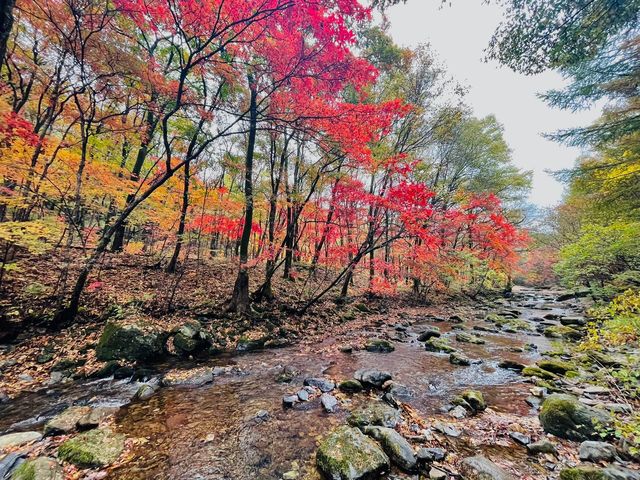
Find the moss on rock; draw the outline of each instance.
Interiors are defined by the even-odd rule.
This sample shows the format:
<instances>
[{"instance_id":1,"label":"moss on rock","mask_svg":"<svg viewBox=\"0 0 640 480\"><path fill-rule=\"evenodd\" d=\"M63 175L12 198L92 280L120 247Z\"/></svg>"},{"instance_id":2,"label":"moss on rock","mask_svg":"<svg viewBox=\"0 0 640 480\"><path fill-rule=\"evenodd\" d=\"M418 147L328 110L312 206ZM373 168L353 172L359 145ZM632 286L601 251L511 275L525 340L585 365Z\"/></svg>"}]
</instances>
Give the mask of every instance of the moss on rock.
<instances>
[{"instance_id":1,"label":"moss on rock","mask_svg":"<svg viewBox=\"0 0 640 480\"><path fill-rule=\"evenodd\" d=\"M543 402L539 417L540 421L545 431L561 438L578 441L601 439L601 432L612 425L612 418L607 412L584 405L574 396L563 394L552 394Z\"/></svg>"},{"instance_id":2,"label":"moss on rock","mask_svg":"<svg viewBox=\"0 0 640 480\"><path fill-rule=\"evenodd\" d=\"M104 428L89 431L81 434L62 443L58 450L58 457L81 468L98 468L106 466L116 461L124 449L125 436L122 434L114 433L110 428Z\"/></svg>"},{"instance_id":3,"label":"moss on rock","mask_svg":"<svg viewBox=\"0 0 640 480\"><path fill-rule=\"evenodd\" d=\"M559 377L554 373L536 366L527 366L521 371L522 375L530 377L537 377L544 380L553 380Z\"/></svg>"},{"instance_id":4,"label":"moss on rock","mask_svg":"<svg viewBox=\"0 0 640 480\"><path fill-rule=\"evenodd\" d=\"M558 375L564 375L575 368L571 363L565 362L560 360L552 359L545 359L537 362L538 367L546 371L551 372Z\"/></svg>"},{"instance_id":5,"label":"moss on rock","mask_svg":"<svg viewBox=\"0 0 640 480\"><path fill-rule=\"evenodd\" d=\"M368 478L376 478L389 469L389 459L377 443L355 428L344 426L338 428L322 441L316 455L316 462L318 467L328 478L336 480L356 480Z\"/></svg>"},{"instance_id":6,"label":"moss on rock","mask_svg":"<svg viewBox=\"0 0 640 480\"><path fill-rule=\"evenodd\" d=\"M96 355L98 360L106 361L111 360L150 360L162 356L164 352L164 345L169 334L155 328L136 323L128 323L111 321L106 325L96 348Z\"/></svg>"},{"instance_id":7,"label":"moss on rock","mask_svg":"<svg viewBox=\"0 0 640 480\"><path fill-rule=\"evenodd\" d=\"M388 341L380 339L374 339L368 341L365 346L365 349L370 352L389 353L395 350L395 347Z\"/></svg>"},{"instance_id":8,"label":"moss on rock","mask_svg":"<svg viewBox=\"0 0 640 480\"><path fill-rule=\"evenodd\" d=\"M64 480L64 475L62 469L55 459L47 457L37 457L37 458L29 460L23 463L14 470L10 478L13 480Z\"/></svg>"},{"instance_id":9,"label":"moss on rock","mask_svg":"<svg viewBox=\"0 0 640 480\"><path fill-rule=\"evenodd\" d=\"M397 425L400 420L400 412L396 409L380 401L374 401L353 411L348 418L348 423L353 426L360 427L371 425L388 427L393 428Z\"/></svg>"},{"instance_id":10,"label":"moss on rock","mask_svg":"<svg viewBox=\"0 0 640 480\"><path fill-rule=\"evenodd\" d=\"M560 480L607 480L607 476L599 469L594 467L586 466L565 469L560 472Z\"/></svg>"}]
</instances>

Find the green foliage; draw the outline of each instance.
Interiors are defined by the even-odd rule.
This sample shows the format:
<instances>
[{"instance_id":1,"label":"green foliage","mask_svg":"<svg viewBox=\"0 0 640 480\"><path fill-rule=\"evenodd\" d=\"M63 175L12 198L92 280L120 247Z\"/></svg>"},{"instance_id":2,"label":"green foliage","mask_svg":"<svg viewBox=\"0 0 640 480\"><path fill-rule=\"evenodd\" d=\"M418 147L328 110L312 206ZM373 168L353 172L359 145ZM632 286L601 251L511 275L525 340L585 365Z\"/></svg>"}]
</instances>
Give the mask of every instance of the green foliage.
<instances>
[{"instance_id":1,"label":"green foliage","mask_svg":"<svg viewBox=\"0 0 640 480\"><path fill-rule=\"evenodd\" d=\"M567 286L588 286L596 290L600 295L609 296L628 288L630 283L635 284L640 283L640 238L637 233L640 229L640 223L630 223L618 222L607 226L593 225L586 225L582 230L581 235L576 242L567 245L560 250L560 260L556 267L557 272Z\"/></svg>"}]
</instances>

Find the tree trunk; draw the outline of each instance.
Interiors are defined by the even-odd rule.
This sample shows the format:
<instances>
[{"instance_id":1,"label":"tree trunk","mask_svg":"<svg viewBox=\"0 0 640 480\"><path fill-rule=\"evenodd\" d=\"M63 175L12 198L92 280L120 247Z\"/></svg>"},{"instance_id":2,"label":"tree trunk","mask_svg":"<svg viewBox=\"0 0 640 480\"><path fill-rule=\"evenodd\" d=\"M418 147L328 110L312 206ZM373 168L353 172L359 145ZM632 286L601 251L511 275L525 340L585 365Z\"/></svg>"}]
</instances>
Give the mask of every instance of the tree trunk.
<instances>
[{"instance_id":1,"label":"tree trunk","mask_svg":"<svg viewBox=\"0 0 640 480\"><path fill-rule=\"evenodd\" d=\"M186 219L189 203L190 164L188 161L184 168L184 177L183 194L181 211L177 233L177 239L173 254L166 268L166 273L174 273L176 269L177 263L180 253L182 247L185 228Z\"/></svg>"},{"instance_id":2,"label":"tree trunk","mask_svg":"<svg viewBox=\"0 0 640 480\"><path fill-rule=\"evenodd\" d=\"M10 36L13 24L13 11L15 4L15 0L4 0L1 2L0 13L0 72L1 72L5 57L8 40Z\"/></svg>"},{"instance_id":3,"label":"tree trunk","mask_svg":"<svg viewBox=\"0 0 640 480\"><path fill-rule=\"evenodd\" d=\"M245 217L239 249L239 269L231 301L229 306L229 310L242 314L246 313L249 308L249 288L248 255L252 227L254 202L253 197L253 160L255 145L257 126L257 92L256 87L250 75L249 79L250 95L250 107L249 134L245 162L245 180L244 184L245 204Z\"/></svg>"}]
</instances>

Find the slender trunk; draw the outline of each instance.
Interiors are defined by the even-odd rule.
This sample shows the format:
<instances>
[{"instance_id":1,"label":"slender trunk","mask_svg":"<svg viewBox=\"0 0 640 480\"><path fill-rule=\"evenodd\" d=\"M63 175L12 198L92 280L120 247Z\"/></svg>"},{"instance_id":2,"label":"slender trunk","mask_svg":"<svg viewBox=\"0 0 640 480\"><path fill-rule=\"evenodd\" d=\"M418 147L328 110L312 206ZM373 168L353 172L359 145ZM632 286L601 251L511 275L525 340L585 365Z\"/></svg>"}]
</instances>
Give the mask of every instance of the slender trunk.
<instances>
[{"instance_id":1,"label":"slender trunk","mask_svg":"<svg viewBox=\"0 0 640 480\"><path fill-rule=\"evenodd\" d=\"M4 63L4 58L6 54L6 49L9 37L12 29L14 17L13 16L13 11L15 4L15 0L4 0L1 2L0 13L0 72L2 71L2 67Z\"/></svg>"},{"instance_id":2,"label":"slender trunk","mask_svg":"<svg viewBox=\"0 0 640 480\"><path fill-rule=\"evenodd\" d=\"M253 160L255 145L257 126L257 90L252 78L249 76L250 94L250 107L249 134L245 162L245 179L244 183L245 205L245 215L243 228L239 248L239 268L229 309L238 313L243 314L247 312L249 308L249 288L248 255L252 227L254 202L253 195Z\"/></svg>"},{"instance_id":3,"label":"slender trunk","mask_svg":"<svg viewBox=\"0 0 640 480\"><path fill-rule=\"evenodd\" d=\"M183 194L181 211L177 233L177 239L173 254L166 268L166 273L175 273L177 262L181 251L185 229L186 218L189 204L190 163L188 161L184 167L184 177Z\"/></svg>"}]
</instances>

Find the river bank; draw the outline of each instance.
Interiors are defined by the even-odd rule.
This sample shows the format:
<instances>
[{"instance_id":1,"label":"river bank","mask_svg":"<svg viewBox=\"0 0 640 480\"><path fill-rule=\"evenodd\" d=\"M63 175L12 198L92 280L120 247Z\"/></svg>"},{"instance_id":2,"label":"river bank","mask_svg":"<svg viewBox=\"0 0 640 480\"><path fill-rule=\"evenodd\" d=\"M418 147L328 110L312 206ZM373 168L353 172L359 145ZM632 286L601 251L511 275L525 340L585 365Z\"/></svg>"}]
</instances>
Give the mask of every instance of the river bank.
<instances>
[{"instance_id":1,"label":"river bank","mask_svg":"<svg viewBox=\"0 0 640 480\"><path fill-rule=\"evenodd\" d=\"M509 299L473 304L430 307L371 308L360 306L361 318L342 321L316 335L302 336L295 344L276 349L257 348L253 352L218 355L198 361L185 359L169 364L156 364L146 372L134 372L129 377L70 381L24 394L0 407L0 430L8 434L20 431L49 431L46 437L4 447L5 453L54 458L65 478L113 478L117 479L172 478L319 478L316 450L341 425L357 425L366 432L366 423L391 425L407 441L416 462L410 466L392 460L391 475L400 478L460 478L479 478L464 459L480 455L491 462L477 468L497 468L489 478L560 478L560 472L580 464L580 442L547 436L538 418L540 405L554 390L570 392L584 406L625 409L610 390L587 383L585 373L595 365L594 359L573 358L563 342L583 329L586 301L572 298L558 302L558 292L520 289ZM118 455L101 465L78 461L67 441L77 435L78 419L92 413L94 418L83 425L108 429L110 442L115 437ZM66 418L65 431L51 429L51 422L70 405L82 408ZM616 453L619 478L637 478L633 465ZM481 393L485 409L459 398L474 397ZM539 445L550 440L554 448ZM376 421L380 410L388 412Z\"/></svg>"}]
</instances>

